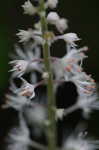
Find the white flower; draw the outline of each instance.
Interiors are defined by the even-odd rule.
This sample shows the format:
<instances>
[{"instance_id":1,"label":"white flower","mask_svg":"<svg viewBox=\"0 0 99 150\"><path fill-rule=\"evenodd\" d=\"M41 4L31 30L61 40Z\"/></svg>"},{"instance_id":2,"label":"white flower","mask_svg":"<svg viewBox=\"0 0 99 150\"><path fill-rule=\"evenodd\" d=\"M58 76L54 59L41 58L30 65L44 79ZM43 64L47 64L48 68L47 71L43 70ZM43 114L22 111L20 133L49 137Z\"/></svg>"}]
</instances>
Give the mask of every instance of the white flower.
<instances>
[{"instance_id":1,"label":"white flower","mask_svg":"<svg viewBox=\"0 0 99 150\"><path fill-rule=\"evenodd\" d=\"M9 64L13 65L13 69L9 70L11 71L15 71L14 72L13 76L17 76L20 77L27 71L29 64L29 62L25 60L12 60L14 61L10 61Z\"/></svg>"},{"instance_id":2,"label":"white flower","mask_svg":"<svg viewBox=\"0 0 99 150\"><path fill-rule=\"evenodd\" d=\"M77 103L79 109L80 107L83 111L83 116L86 118L88 118L90 113L91 113L92 110L99 110L99 104L97 100L98 96L95 94L96 95L86 96L79 96Z\"/></svg>"},{"instance_id":3,"label":"white flower","mask_svg":"<svg viewBox=\"0 0 99 150\"><path fill-rule=\"evenodd\" d=\"M11 59L16 59L11 61L11 62L8 63L11 64L13 67L13 69L9 71L13 71L12 77L16 77L16 76L20 77L25 73L36 71L40 72L41 74L42 70L40 58L41 57L40 48L37 46L33 44L29 44L31 43L24 45L24 49L23 51L20 47L16 45L15 48L16 48L15 51L16 49L15 53L17 54L11 54Z\"/></svg>"},{"instance_id":4,"label":"white flower","mask_svg":"<svg viewBox=\"0 0 99 150\"><path fill-rule=\"evenodd\" d=\"M23 82L23 84L19 90L15 92L17 92L17 94L19 94L21 96L27 96L31 99L35 97L35 91L34 93L35 88L35 84L33 85L29 83L25 80L22 78L21 78Z\"/></svg>"},{"instance_id":5,"label":"white flower","mask_svg":"<svg viewBox=\"0 0 99 150\"><path fill-rule=\"evenodd\" d=\"M47 17L48 24L49 23L55 25L56 25L56 22L58 22L60 18L56 12L50 12Z\"/></svg>"},{"instance_id":6,"label":"white flower","mask_svg":"<svg viewBox=\"0 0 99 150\"><path fill-rule=\"evenodd\" d=\"M55 76L55 79L58 80L65 79L67 81L71 79L71 77L77 73L80 73L81 71L81 69L77 64L73 63L73 60L72 63L67 60L69 59L64 59L62 58L58 60L53 62L52 65L52 69Z\"/></svg>"},{"instance_id":7,"label":"white flower","mask_svg":"<svg viewBox=\"0 0 99 150\"><path fill-rule=\"evenodd\" d=\"M17 87L12 78L10 80L10 85L9 89L11 93L10 95L9 93L5 95L6 102L4 102L6 103L2 105L2 108L7 108L11 107L17 110L17 111L21 111L23 107L24 106L32 104L31 103L30 99L27 98L27 97L19 95L20 89Z\"/></svg>"},{"instance_id":8,"label":"white flower","mask_svg":"<svg viewBox=\"0 0 99 150\"><path fill-rule=\"evenodd\" d=\"M79 73L81 74L76 74L76 76L74 76L69 80L73 82L74 82L77 87L77 89L79 96L77 102L77 107L82 109L83 111L83 116L87 118L90 116L88 116L91 111L94 110L99 110L99 104L97 100L98 96L97 94L95 81L89 76L84 72Z\"/></svg>"},{"instance_id":9,"label":"white flower","mask_svg":"<svg viewBox=\"0 0 99 150\"><path fill-rule=\"evenodd\" d=\"M24 113L24 114L27 124L35 130L32 130L31 129L31 133L33 131L33 135L37 137L41 137L42 133L44 130L44 128L43 128L45 125L46 120L47 116L47 111L45 105L39 104L34 102L34 103L33 105L33 101L32 104L26 107L25 106Z\"/></svg>"},{"instance_id":10,"label":"white flower","mask_svg":"<svg viewBox=\"0 0 99 150\"><path fill-rule=\"evenodd\" d=\"M78 64L79 66L79 62L83 60L83 59L87 57L83 52L85 50L83 47L81 52L80 48L78 51L76 48L74 48L68 52L65 56L64 55L62 59L61 59L63 64L64 64L65 67L67 62L67 64Z\"/></svg>"},{"instance_id":11,"label":"white flower","mask_svg":"<svg viewBox=\"0 0 99 150\"><path fill-rule=\"evenodd\" d=\"M62 33L68 28L67 21L67 20L63 18L61 19L57 13L55 12L50 12L47 17L47 19L48 23L49 23L56 26L57 30L61 33Z\"/></svg>"},{"instance_id":12,"label":"white flower","mask_svg":"<svg viewBox=\"0 0 99 150\"><path fill-rule=\"evenodd\" d=\"M68 33L63 35L63 39L68 43L70 43L80 40L77 35L76 33Z\"/></svg>"},{"instance_id":13,"label":"white flower","mask_svg":"<svg viewBox=\"0 0 99 150\"><path fill-rule=\"evenodd\" d=\"M45 106L35 103L33 103L35 104L28 107L27 106L24 112L28 123L28 124L38 126L38 125L41 126L42 126L42 125L46 119L46 115Z\"/></svg>"},{"instance_id":14,"label":"white flower","mask_svg":"<svg viewBox=\"0 0 99 150\"><path fill-rule=\"evenodd\" d=\"M29 1L31 0L27 0L24 4L25 5L22 5L23 10L24 8L24 14L33 15L36 13L37 13L37 8L33 6L31 2Z\"/></svg>"},{"instance_id":15,"label":"white flower","mask_svg":"<svg viewBox=\"0 0 99 150\"><path fill-rule=\"evenodd\" d=\"M59 80L63 78L64 76L64 68L61 62L61 59L58 59L51 64L52 70L55 76L55 80Z\"/></svg>"},{"instance_id":16,"label":"white flower","mask_svg":"<svg viewBox=\"0 0 99 150\"><path fill-rule=\"evenodd\" d=\"M85 52L86 47L84 47L82 48L77 50L76 48L72 48L72 50L69 50L68 53L61 58L60 59L56 59L52 64L52 68L54 73L57 80L64 78L66 81L71 80L71 79L74 75L78 75L81 74L82 70L82 63L83 59L87 57L83 52L84 50Z\"/></svg>"},{"instance_id":17,"label":"white flower","mask_svg":"<svg viewBox=\"0 0 99 150\"><path fill-rule=\"evenodd\" d=\"M43 38L42 37L38 35L34 35L33 38L35 43L38 45L40 44L41 45L45 42Z\"/></svg>"},{"instance_id":18,"label":"white flower","mask_svg":"<svg viewBox=\"0 0 99 150\"><path fill-rule=\"evenodd\" d=\"M23 42L23 43L27 42L31 39L33 39L36 43L41 44L42 44L43 40L41 36L41 31L37 30L39 31L35 30L29 29L27 30L19 30L19 33L15 34L19 37L20 41L18 42Z\"/></svg>"},{"instance_id":19,"label":"white flower","mask_svg":"<svg viewBox=\"0 0 99 150\"><path fill-rule=\"evenodd\" d=\"M62 39L66 42L68 43L66 44L70 44L72 46L76 46L76 44L74 42L81 40L80 37L79 39L76 33L68 33L60 36L57 36L55 40Z\"/></svg>"},{"instance_id":20,"label":"white flower","mask_svg":"<svg viewBox=\"0 0 99 150\"><path fill-rule=\"evenodd\" d=\"M99 148L99 140L98 142L92 141L91 143L91 140L85 139L81 137L71 137L67 139L66 142L67 143L64 143L63 149L74 150L95 150Z\"/></svg>"},{"instance_id":21,"label":"white flower","mask_svg":"<svg viewBox=\"0 0 99 150\"><path fill-rule=\"evenodd\" d=\"M67 25L68 21L65 19L63 18L59 20L57 24L56 22L56 27L59 32L62 33L68 28L68 23Z\"/></svg>"},{"instance_id":22,"label":"white flower","mask_svg":"<svg viewBox=\"0 0 99 150\"><path fill-rule=\"evenodd\" d=\"M29 130L27 126L25 121L24 120L22 116L20 119L20 125L18 127L11 129L10 134L9 132L8 136L6 140L7 144L7 149L10 150L20 150L25 149L23 150L28 150L29 146L32 145L32 140L31 142Z\"/></svg>"},{"instance_id":23,"label":"white flower","mask_svg":"<svg viewBox=\"0 0 99 150\"><path fill-rule=\"evenodd\" d=\"M23 96L15 95L7 94L6 97L6 102L3 106L2 104L2 108L7 108L11 107L19 111L23 109L21 108L25 105L31 104L30 103L29 99L27 99L27 98Z\"/></svg>"},{"instance_id":24,"label":"white flower","mask_svg":"<svg viewBox=\"0 0 99 150\"><path fill-rule=\"evenodd\" d=\"M58 0L48 0L47 2L47 6L52 9L55 8L56 8L57 4L58 4Z\"/></svg>"},{"instance_id":25,"label":"white flower","mask_svg":"<svg viewBox=\"0 0 99 150\"><path fill-rule=\"evenodd\" d=\"M19 33L15 34L19 37L20 41L21 42L25 42L29 41L30 38L33 37L33 30L31 29L27 29L29 30L19 30Z\"/></svg>"},{"instance_id":26,"label":"white flower","mask_svg":"<svg viewBox=\"0 0 99 150\"><path fill-rule=\"evenodd\" d=\"M76 85L78 89L78 93L82 96L89 96L93 95L96 91L96 85L94 80L84 72L82 72L76 76L73 77L72 80Z\"/></svg>"}]
</instances>

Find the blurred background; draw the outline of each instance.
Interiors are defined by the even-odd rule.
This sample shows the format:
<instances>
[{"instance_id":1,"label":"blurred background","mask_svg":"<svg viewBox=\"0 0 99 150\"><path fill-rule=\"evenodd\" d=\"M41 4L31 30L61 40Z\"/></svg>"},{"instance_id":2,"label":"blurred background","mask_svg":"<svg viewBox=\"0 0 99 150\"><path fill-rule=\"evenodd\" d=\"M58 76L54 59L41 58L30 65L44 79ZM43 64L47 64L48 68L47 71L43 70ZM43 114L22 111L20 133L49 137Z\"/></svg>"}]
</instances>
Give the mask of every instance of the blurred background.
<instances>
[{"instance_id":1,"label":"blurred background","mask_svg":"<svg viewBox=\"0 0 99 150\"><path fill-rule=\"evenodd\" d=\"M92 74L92 76L96 81L98 85L99 79L99 0L59 0L59 5L57 10L60 15L61 16L67 18L69 22L69 27L68 31L77 33L82 40L81 46L87 45L89 48L89 50L87 54L88 55L88 59L84 61L84 67L85 71L89 74ZM24 0L12 0L8 1L8 0L5 1L1 0L0 3L0 99L3 99L5 92L7 91L8 85L9 76L10 76L8 72L9 68L8 61L9 61L9 57L8 57L10 53L13 53L14 49L14 47L13 47L17 40L16 39L16 35L15 35L18 31L18 29L26 29L29 27L31 27L35 19L26 15L23 15L23 10L22 12L21 6L24 2ZM99 113L95 113L94 115L89 122L89 130L90 128L92 134L97 134L95 135L99 137L99 133L98 129L99 125L98 117ZM59 56L64 54L64 49L63 52L58 48L55 51L56 55L60 55ZM63 54L60 53L62 52Z\"/></svg>"}]
</instances>

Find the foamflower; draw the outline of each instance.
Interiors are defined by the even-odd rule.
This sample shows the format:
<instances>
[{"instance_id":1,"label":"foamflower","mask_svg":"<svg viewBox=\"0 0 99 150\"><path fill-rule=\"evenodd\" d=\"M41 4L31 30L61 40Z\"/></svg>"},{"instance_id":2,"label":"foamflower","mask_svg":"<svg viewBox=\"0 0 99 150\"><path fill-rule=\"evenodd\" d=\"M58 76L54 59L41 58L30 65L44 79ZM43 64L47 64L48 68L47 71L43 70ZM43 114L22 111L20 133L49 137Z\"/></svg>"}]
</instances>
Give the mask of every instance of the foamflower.
<instances>
[{"instance_id":1,"label":"foamflower","mask_svg":"<svg viewBox=\"0 0 99 150\"><path fill-rule=\"evenodd\" d=\"M22 78L20 79L23 81L23 85L21 87L18 91L19 95L22 96L26 96L27 98L27 96L31 99L35 97L35 91L34 93L35 87L36 86L29 83L25 80Z\"/></svg>"},{"instance_id":2,"label":"foamflower","mask_svg":"<svg viewBox=\"0 0 99 150\"><path fill-rule=\"evenodd\" d=\"M13 72L12 77L20 77L25 73L27 73L33 71L37 71L41 73L42 72L42 68L40 67L41 65L39 60L41 55L40 48L37 46L33 44L32 45L30 44L31 45L27 44L29 45L27 46L24 45L24 49L22 50L17 44L15 47L15 51L16 49L15 53L17 54L11 54L11 59L16 59L9 62L9 63L13 68L9 71L12 72Z\"/></svg>"},{"instance_id":3,"label":"foamflower","mask_svg":"<svg viewBox=\"0 0 99 150\"><path fill-rule=\"evenodd\" d=\"M46 110L45 112L46 108L45 110L46 107L42 105L36 103L35 102L33 106L33 104L30 106L25 108L24 112L28 123L29 124L33 126L33 125L37 127L38 126L42 126L42 125L46 119Z\"/></svg>"},{"instance_id":4,"label":"foamflower","mask_svg":"<svg viewBox=\"0 0 99 150\"><path fill-rule=\"evenodd\" d=\"M54 11L50 12L47 16L47 19L48 23L53 24L55 25L56 23L56 21L57 23L60 18L58 14L55 12Z\"/></svg>"},{"instance_id":5,"label":"foamflower","mask_svg":"<svg viewBox=\"0 0 99 150\"><path fill-rule=\"evenodd\" d=\"M76 74L76 76L72 76L70 79L70 81L71 81L76 85L79 96L78 95L77 105L76 103L77 108L78 108L82 109L83 113L83 116L86 118L88 118L91 111L92 112L94 110L99 110L99 102L97 101L98 97L96 89L96 85L95 81L91 78L92 77L88 75L84 72L79 73L81 74Z\"/></svg>"},{"instance_id":6,"label":"foamflower","mask_svg":"<svg viewBox=\"0 0 99 150\"><path fill-rule=\"evenodd\" d=\"M97 101L98 97L95 93L94 95L88 96L79 96L77 103L78 107L78 108L82 109L83 113L83 115L85 118L89 118L89 114L94 110L99 110L99 102Z\"/></svg>"},{"instance_id":7,"label":"foamflower","mask_svg":"<svg viewBox=\"0 0 99 150\"><path fill-rule=\"evenodd\" d=\"M56 79L58 79L58 80L62 78L64 78L66 81L71 80L72 77L76 75L79 76L77 75L81 74L82 70L83 70L82 68L82 64L83 58L84 60L87 56L83 53L85 52L82 52L86 50L86 47L84 47L80 49L73 48L68 51L67 54L62 57L63 58L57 59L52 63L53 65L52 64L53 71L55 75Z\"/></svg>"},{"instance_id":8,"label":"foamflower","mask_svg":"<svg viewBox=\"0 0 99 150\"><path fill-rule=\"evenodd\" d=\"M68 27L68 20L63 18L61 18L56 25L57 30L61 33L63 33Z\"/></svg>"},{"instance_id":9,"label":"foamflower","mask_svg":"<svg viewBox=\"0 0 99 150\"><path fill-rule=\"evenodd\" d=\"M20 41L18 41L23 43L27 42L31 39L33 39L36 43L41 44L42 44L43 40L41 36L41 31L37 30L27 29L29 30L19 30L19 31L16 35L19 37Z\"/></svg>"},{"instance_id":10,"label":"foamflower","mask_svg":"<svg viewBox=\"0 0 99 150\"><path fill-rule=\"evenodd\" d=\"M33 15L36 13L37 13L37 8L33 6L31 2L29 1L31 0L27 0L22 6L22 7L24 10L24 14Z\"/></svg>"},{"instance_id":11,"label":"foamflower","mask_svg":"<svg viewBox=\"0 0 99 150\"><path fill-rule=\"evenodd\" d=\"M9 65L10 64L14 67L9 71L14 71L14 76L16 76L20 77L25 73L28 68L29 62L25 60L12 60L14 61L10 61Z\"/></svg>"},{"instance_id":12,"label":"foamflower","mask_svg":"<svg viewBox=\"0 0 99 150\"><path fill-rule=\"evenodd\" d=\"M62 33L68 28L67 21L66 19L62 18L60 18L58 14L55 12L53 11L49 13L47 17L47 19L48 23L56 26L57 30L61 33Z\"/></svg>"},{"instance_id":13,"label":"foamflower","mask_svg":"<svg viewBox=\"0 0 99 150\"><path fill-rule=\"evenodd\" d=\"M88 75L84 72L82 72L76 76L72 78L72 80L76 85L78 89L78 93L80 93L80 95L86 96L90 96L94 94L96 91L96 85L94 80Z\"/></svg>"},{"instance_id":14,"label":"foamflower","mask_svg":"<svg viewBox=\"0 0 99 150\"><path fill-rule=\"evenodd\" d=\"M26 42L30 40L30 39L33 35L33 30L29 29L27 30L19 30L19 33L15 34L18 36L20 40L20 42Z\"/></svg>"},{"instance_id":15,"label":"foamflower","mask_svg":"<svg viewBox=\"0 0 99 150\"><path fill-rule=\"evenodd\" d=\"M66 142L67 143L64 143L63 149L65 149L72 150L70 149L77 150L95 150L99 148L99 140L98 142L92 141L88 139L84 138L77 136L79 137L72 137L72 136L68 138Z\"/></svg>"},{"instance_id":16,"label":"foamflower","mask_svg":"<svg viewBox=\"0 0 99 150\"><path fill-rule=\"evenodd\" d=\"M58 4L58 0L47 0L47 6L52 9L55 8L56 8L57 4Z\"/></svg>"},{"instance_id":17,"label":"foamflower","mask_svg":"<svg viewBox=\"0 0 99 150\"><path fill-rule=\"evenodd\" d=\"M30 104L29 98L28 100L25 96L15 95L11 94L7 94L5 98L6 98L6 103L2 105L2 108L7 108L11 107L18 111L21 111L23 107L24 106Z\"/></svg>"},{"instance_id":18,"label":"foamflower","mask_svg":"<svg viewBox=\"0 0 99 150\"><path fill-rule=\"evenodd\" d=\"M32 145L32 140L31 142L29 130L23 117L21 115L20 120L19 126L15 127L16 128L11 129L10 133L9 133L7 138L6 141L8 145L7 144L7 149L10 150L22 150L20 149L28 150L29 146Z\"/></svg>"},{"instance_id":19,"label":"foamflower","mask_svg":"<svg viewBox=\"0 0 99 150\"><path fill-rule=\"evenodd\" d=\"M76 33L66 33L68 34L64 34L56 37L56 40L61 39L63 39L66 43L71 45L72 46L76 46L75 42L81 40L77 35Z\"/></svg>"}]
</instances>

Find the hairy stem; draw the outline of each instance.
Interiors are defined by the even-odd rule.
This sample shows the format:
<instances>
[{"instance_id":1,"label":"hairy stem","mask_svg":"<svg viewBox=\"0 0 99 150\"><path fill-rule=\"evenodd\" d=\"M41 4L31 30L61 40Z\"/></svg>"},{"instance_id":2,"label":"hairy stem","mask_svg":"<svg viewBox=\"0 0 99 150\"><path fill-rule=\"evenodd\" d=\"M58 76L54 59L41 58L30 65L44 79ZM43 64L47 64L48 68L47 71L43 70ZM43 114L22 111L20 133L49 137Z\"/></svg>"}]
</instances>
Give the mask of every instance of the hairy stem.
<instances>
[{"instance_id":1,"label":"hairy stem","mask_svg":"<svg viewBox=\"0 0 99 150\"><path fill-rule=\"evenodd\" d=\"M53 76L51 70L50 57L50 49L47 39L45 39L45 41L43 45L43 54L45 67L45 71L47 72L49 76L47 80L47 88L48 104L48 120L49 124L47 126L47 130L48 146L48 150L56 150L56 128L55 113L55 109L56 105L55 102L55 98L53 90ZM48 29L47 31L47 23L45 15L46 11L44 7L44 2L45 4L44 0L40 0L41 12L41 20L42 34L44 39L46 32L47 34Z\"/></svg>"}]
</instances>

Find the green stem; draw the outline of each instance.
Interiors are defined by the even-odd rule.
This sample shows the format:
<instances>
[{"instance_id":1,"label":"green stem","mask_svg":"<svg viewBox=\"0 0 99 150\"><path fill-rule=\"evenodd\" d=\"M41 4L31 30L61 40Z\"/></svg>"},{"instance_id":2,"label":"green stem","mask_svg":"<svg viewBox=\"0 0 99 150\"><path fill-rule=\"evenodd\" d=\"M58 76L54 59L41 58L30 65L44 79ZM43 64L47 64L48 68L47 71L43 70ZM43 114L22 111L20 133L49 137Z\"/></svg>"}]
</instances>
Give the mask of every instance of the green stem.
<instances>
[{"instance_id":1,"label":"green stem","mask_svg":"<svg viewBox=\"0 0 99 150\"><path fill-rule=\"evenodd\" d=\"M55 98L53 90L53 77L51 69L50 58L49 60L50 56L50 49L47 39L45 39L45 43L43 45L43 54L45 67L45 71L49 74L49 78L47 80L47 88L48 104L48 121L49 123L47 127L47 131L48 145L48 150L56 150L56 139L57 141L56 134L56 128L55 113L55 109L56 105ZM45 14L46 11L44 7L44 2L45 4L44 0L40 0L41 16L41 23L43 38L44 36L48 30L47 27L47 23L46 19Z\"/></svg>"}]
</instances>

